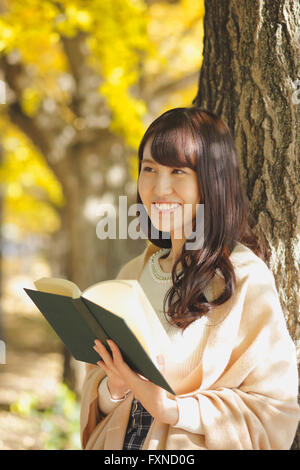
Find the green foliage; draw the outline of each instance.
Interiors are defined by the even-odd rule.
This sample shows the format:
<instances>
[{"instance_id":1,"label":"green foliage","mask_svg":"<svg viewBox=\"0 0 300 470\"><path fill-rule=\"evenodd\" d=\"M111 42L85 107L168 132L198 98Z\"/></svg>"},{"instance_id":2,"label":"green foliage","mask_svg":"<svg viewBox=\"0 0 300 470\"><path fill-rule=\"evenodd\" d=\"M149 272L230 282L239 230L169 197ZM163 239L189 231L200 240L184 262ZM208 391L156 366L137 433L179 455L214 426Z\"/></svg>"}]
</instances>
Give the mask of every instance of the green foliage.
<instances>
[{"instance_id":1,"label":"green foliage","mask_svg":"<svg viewBox=\"0 0 300 470\"><path fill-rule=\"evenodd\" d=\"M49 410L42 412L42 416L41 429L49 436L45 441L45 450L66 449L81 449L80 436L80 425L79 421L80 415L80 406L76 399L75 394L64 384L59 384L56 400L53 406Z\"/></svg>"},{"instance_id":2,"label":"green foliage","mask_svg":"<svg viewBox=\"0 0 300 470\"><path fill-rule=\"evenodd\" d=\"M10 412L26 418L33 418L38 421L42 437L43 445L43 450L63 450L68 449L77 450L81 449L80 436L80 406L76 399L75 395L64 383L59 383L55 400L52 406L44 410L39 410L40 400L36 394L28 393L22 394L18 400L10 405Z\"/></svg>"},{"instance_id":3,"label":"green foliage","mask_svg":"<svg viewBox=\"0 0 300 470\"><path fill-rule=\"evenodd\" d=\"M34 411L38 403L38 399L36 395L29 393L23 393L17 401L12 403L10 406L10 411L22 417L29 417Z\"/></svg>"}]
</instances>

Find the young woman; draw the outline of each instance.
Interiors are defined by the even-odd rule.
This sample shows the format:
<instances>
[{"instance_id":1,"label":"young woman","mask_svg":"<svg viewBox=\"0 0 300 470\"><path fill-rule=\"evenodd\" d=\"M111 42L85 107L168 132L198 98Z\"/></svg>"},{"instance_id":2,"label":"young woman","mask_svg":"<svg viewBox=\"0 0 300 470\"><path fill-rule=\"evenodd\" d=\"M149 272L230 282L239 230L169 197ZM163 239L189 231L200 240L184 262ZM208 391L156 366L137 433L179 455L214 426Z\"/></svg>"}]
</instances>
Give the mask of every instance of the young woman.
<instances>
[{"instance_id":1,"label":"young woman","mask_svg":"<svg viewBox=\"0 0 300 470\"><path fill-rule=\"evenodd\" d=\"M142 203L145 213L140 215L141 226L149 238L144 252L126 264L116 277L122 279L138 279L170 339L172 353L158 358L162 372L175 392L174 396L132 371L123 360L117 345L110 341L111 353L97 340L94 347L99 354L98 366L88 365L82 394L81 425L82 444L84 449L126 450L130 449L167 450L238 449L290 449L300 416L297 400L298 380L295 348L287 329L272 273L267 266L267 257L249 227L247 200L242 187L234 142L225 123L211 112L192 107L171 109L156 119L146 131L139 148L139 170L137 202ZM202 206L204 217L196 218Z\"/></svg>"}]
</instances>

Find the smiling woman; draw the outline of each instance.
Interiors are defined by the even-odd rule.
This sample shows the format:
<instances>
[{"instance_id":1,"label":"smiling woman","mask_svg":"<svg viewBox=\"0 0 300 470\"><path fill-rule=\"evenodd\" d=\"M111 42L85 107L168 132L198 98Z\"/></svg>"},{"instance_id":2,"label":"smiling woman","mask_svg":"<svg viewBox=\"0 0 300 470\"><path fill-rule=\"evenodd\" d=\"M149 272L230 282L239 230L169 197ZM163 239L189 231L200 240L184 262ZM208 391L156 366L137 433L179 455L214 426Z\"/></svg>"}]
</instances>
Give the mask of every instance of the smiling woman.
<instances>
[{"instance_id":1,"label":"smiling woman","mask_svg":"<svg viewBox=\"0 0 300 470\"><path fill-rule=\"evenodd\" d=\"M164 113L149 126L141 142L139 149L139 170L137 202L142 203L149 218L142 213L140 218L142 228L151 242L160 248L171 248L162 258L162 263L171 268L173 284L165 299L164 308L169 297L168 313L173 324L185 328L191 322L209 312L210 309L227 301L234 294L235 276L229 257L237 241L250 248L265 261L266 257L263 247L259 244L248 223L248 203L241 180L235 145L227 125L219 118L211 112L197 108L175 108ZM202 293L215 275L218 268L226 280L225 289L214 303L208 303ZM178 202L181 206L170 214L155 208L159 202L169 203ZM197 239L204 241L199 249L188 249L189 233L196 234L201 232ZM199 204L204 204L204 220L200 217L200 223L196 224ZM179 279L176 278L176 270L184 266L185 275ZM179 227L186 236L175 237ZM179 299L175 301L175 290L182 292Z\"/></svg>"},{"instance_id":2,"label":"smiling woman","mask_svg":"<svg viewBox=\"0 0 300 470\"><path fill-rule=\"evenodd\" d=\"M171 396L164 390L133 372L123 360L122 354L116 344L110 342L111 354L98 341L94 346L100 357L99 367L88 365L82 396L81 429L84 449L202 450L237 449L288 449L293 441L300 415L300 409L297 402L298 382L296 352L285 322L273 276L266 263L264 252L248 223L248 204L241 181L235 146L227 126L218 116L206 110L194 107L171 109L156 119L148 128L139 146L139 173L136 202L141 206L140 224L150 243L142 253L127 263L119 272L117 279L138 279L170 339L171 349L158 359L159 367L177 395ZM197 222L198 204L204 204L204 234L202 246L191 249L187 241L203 228ZM192 232L185 231L181 238L175 238L176 229L188 224Z\"/></svg>"},{"instance_id":3,"label":"smiling woman","mask_svg":"<svg viewBox=\"0 0 300 470\"><path fill-rule=\"evenodd\" d=\"M172 254L175 259L175 252L180 250L184 241L183 234L188 234L192 229L191 222L195 218L197 206L200 202L197 174L195 170L187 166L180 168L176 168L172 166L167 166L156 162L151 156L151 146L154 138L149 138L145 146L138 183L138 191L144 206L150 218L152 223L158 231L170 233L172 241Z\"/></svg>"}]
</instances>

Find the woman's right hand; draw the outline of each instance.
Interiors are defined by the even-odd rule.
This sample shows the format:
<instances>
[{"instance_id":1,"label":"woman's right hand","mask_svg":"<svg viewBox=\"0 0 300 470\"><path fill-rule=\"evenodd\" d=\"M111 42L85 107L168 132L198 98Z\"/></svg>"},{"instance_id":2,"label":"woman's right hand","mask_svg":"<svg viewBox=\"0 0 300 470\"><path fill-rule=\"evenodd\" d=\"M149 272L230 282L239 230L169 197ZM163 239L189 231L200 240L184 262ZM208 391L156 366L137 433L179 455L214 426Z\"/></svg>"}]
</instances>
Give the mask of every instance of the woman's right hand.
<instances>
[{"instance_id":1,"label":"woman's right hand","mask_svg":"<svg viewBox=\"0 0 300 470\"><path fill-rule=\"evenodd\" d=\"M124 397L130 390L127 384L119 374L115 368L112 360L111 356L106 349L106 348L99 340L95 339L95 344L93 347L96 352L101 356L102 360L96 363L102 368L103 368L107 375L108 379L107 383L110 394L113 399L120 399Z\"/></svg>"}]
</instances>

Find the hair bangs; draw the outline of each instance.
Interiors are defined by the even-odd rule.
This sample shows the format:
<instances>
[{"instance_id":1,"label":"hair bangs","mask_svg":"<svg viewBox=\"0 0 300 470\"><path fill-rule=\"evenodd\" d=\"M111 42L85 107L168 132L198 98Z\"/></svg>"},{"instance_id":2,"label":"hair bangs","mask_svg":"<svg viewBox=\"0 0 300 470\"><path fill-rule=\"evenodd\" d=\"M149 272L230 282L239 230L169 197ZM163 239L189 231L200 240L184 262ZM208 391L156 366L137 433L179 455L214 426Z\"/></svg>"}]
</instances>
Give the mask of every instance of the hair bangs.
<instances>
[{"instance_id":1,"label":"hair bangs","mask_svg":"<svg viewBox=\"0 0 300 470\"><path fill-rule=\"evenodd\" d=\"M196 144L193 130L185 119L180 122L180 123L176 123L177 125L166 127L159 126L157 129L152 129L152 135L153 139L151 145L151 154L153 159L159 164L171 167L188 167L196 171Z\"/></svg>"}]
</instances>

